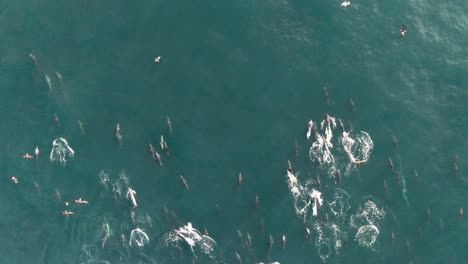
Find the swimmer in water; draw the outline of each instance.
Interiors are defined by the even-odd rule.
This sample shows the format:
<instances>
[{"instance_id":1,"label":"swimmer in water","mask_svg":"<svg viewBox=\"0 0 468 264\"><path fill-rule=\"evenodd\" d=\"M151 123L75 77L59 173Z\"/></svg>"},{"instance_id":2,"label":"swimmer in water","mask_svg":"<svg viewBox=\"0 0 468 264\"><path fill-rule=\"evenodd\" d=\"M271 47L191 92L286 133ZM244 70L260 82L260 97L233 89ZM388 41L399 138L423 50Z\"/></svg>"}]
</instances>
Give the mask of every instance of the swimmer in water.
<instances>
[{"instance_id":1,"label":"swimmer in water","mask_svg":"<svg viewBox=\"0 0 468 264\"><path fill-rule=\"evenodd\" d=\"M161 59L161 58L162 57L158 56L154 58L154 61L157 63L159 63Z\"/></svg>"},{"instance_id":2,"label":"swimmer in water","mask_svg":"<svg viewBox=\"0 0 468 264\"><path fill-rule=\"evenodd\" d=\"M71 212L66 210L61 213L66 216L71 215L75 214L73 213L75 212Z\"/></svg>"},{"instance_id":3,"label":"swimmer in water","mask_svg":"<svg viewBox=\"0 0 468 264\"><path fill-rule=\"evenodd\" d=\"M33 157L27 153L24 155L23 154L23 158L28 159L32 159Z\"/></svg>"},{"instance_id":4,"label":"swimmer in water","mask_svg":"<svg viewBox=\"0 0 468 264\"><path fill-rule=\"evenodd\" d=\"M404 37L407 32L405 25L402 25L402 28L400 30L400 37Z\"/></svg>"},{"instance_id":5,"label":"swimmer in water","mask_svg":"<svg viewBox=\"0 0 468 264\"><path fill-rule=\"evenodd\" d=\"M75 203L78 204L88 204L88 201L84 200L83 201L80 197L78 200L74 200Z\"/></svg>"},{"instance_id":6,"label":"swimmer in water","mask_svg":"<svg viewBox=\"0 0 468 264\"><path fill-rule=\"evenodd\" d=\"M16 184L18 184L18 180L14 175L11 179L13 183L14 182Z\"/></svg>"}]
</instances>

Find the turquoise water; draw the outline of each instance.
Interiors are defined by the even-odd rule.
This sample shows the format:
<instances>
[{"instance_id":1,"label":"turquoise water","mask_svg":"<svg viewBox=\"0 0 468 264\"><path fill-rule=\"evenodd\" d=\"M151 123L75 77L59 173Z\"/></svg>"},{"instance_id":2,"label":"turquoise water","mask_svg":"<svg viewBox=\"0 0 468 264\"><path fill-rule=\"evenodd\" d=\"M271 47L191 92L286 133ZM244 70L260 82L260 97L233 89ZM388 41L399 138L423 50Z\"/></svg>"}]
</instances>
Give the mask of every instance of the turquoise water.
<instances>
[{"instance_id":1,"label":"turquoise water","mask_svg":"<svg viewBox=\"0 0 468 264\"><path fill-rule=\"evenodd\" d=\"M50 1L1 1L0 6L0 57L1 169L3 182L1 196L2 263L166 263L237 263L235 251L245 263L310 263L323 261L329 263L459 263L466 262L466 219L457 217L457 212L466 205L467 185L465 158L468 154L464 133L467 129L468 97L466 71L468 53L465 49L468 5L463 1L357 1L347 8L340 7L340 1L153 1L125 2L84 0L68 2ZM322 122L326 113L343 120L346 130L366 131L372 139L374 147L366 164L344 171L351 161L341 150L335 165L342 170L342 182L338 187L327 165L321 166L309 159L309 149L316 136L306 141L307 121ZM315 219L308 210L306 225L295 211L293 198L286 182L286 167L289 159L302 182L320 177L325 209L332 200L330 196L339 187L349 194L349 209L339 218L340 248L327 250L324 245L336 245L337 238L328 232L321 238L316 226L338 223L338 217L326 220L322 209ZM379 233L372 247L361 246L355 238L358 228L351 226L351 219L369 199L385 212L385 217L376 223ZM217 244L210 256L181 242L180 249L165 244L165 236L188 222L203 233L204 226ZM64 166L49 159L53 140L64 137L76 153ZM130 231L138 227L147 233L150 242L141 248L129 245ZM404 184L407 200L388 166L390 156ZM134 209L125 197L126 187L135 188L139 206ZM238 238L237 229L252 236L252 248L246 249ZM163 158L163 168L152 159L148 147L152 142ZM170 157L158 148L161 134L170 147ZM33 155L36 145L40 150L39 159L26 160L20 157L27 152ZM334 152L338 152L341 133L338 126L334 131ZM122 174L129 182L120 182L121 196L112 189ZM106 223L111 230L104 249L102 227ZM115 140L116 123L121 125L122 147ZM405 39L398 36L402 23L409 30ZM80 197L89 201L89 205L75 205L72 201ZM187 179L191 191L184 190L179 173ZM282 251L280 239L283 233L287 236L287 247ZM312 231L312 241L306 240L305 225ZM172 134L167 130L166 115L172 120ZM459 174L455 176L454 161L457 154ZM242 186L237 187L238 172L243 174ZM274 238L273 248L269 251L268 234ZM74 211L76 215L62 216L62 210ZM37 65L32 63L27 53L36 55ZM399 140L396 150L392 144L392 134ZM329 106L324 96L324 86L329 91ZM44 74L50 76L52 89L48 87ZM84 134L79 130L78 119L84 123ZM349 103L351 96L356 105L353 113ZM9 180L13 175L19 179L17 186ZM160 64L152 62L155 56L163 57ZM55 113L60 119L60 129L54 121ZM62 74L62 83L57 78L55 72ZM131 218L131 210L135 212L135 224ZM170 214L171 209L177 216L177 222ZM264 221L263 233L260 227L261 217ZM256 209L255 196L261 199ZM385 193L384 179L389 187ZM427 207L432 217L427 219Z\"/></svg>"}]
</instances>

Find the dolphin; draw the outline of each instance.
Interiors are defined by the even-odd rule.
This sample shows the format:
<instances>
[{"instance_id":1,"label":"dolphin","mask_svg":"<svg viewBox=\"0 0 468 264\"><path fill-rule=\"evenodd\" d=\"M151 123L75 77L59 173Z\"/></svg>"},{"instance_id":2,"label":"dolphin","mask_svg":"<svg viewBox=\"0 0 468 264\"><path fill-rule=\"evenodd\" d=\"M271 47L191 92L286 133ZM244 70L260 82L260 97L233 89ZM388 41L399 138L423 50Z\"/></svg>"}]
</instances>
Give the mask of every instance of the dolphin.
<instances>
[{"instance_id":1,"label":"dolphin","mask_svg":"<svg viewBox=\"0 0 468 264\"><path fill-rule=\"evenodd\" d=\"M185 178L181 175L179 175L180 178L184 186L187 191L190 190L189 186Z\"/></svg>"},{"instance_id":2,"label":"dolphin","mask_svg":"<svg viewBox=\"0 0 468 264\"><path fill-rule=\"evenodd\" d=\"M136 191L132 189L129 186L127 193L127 199L130 199L135 209L138 206L136 201L135 194L136 196Z\"/></svg>"}]
</instances>

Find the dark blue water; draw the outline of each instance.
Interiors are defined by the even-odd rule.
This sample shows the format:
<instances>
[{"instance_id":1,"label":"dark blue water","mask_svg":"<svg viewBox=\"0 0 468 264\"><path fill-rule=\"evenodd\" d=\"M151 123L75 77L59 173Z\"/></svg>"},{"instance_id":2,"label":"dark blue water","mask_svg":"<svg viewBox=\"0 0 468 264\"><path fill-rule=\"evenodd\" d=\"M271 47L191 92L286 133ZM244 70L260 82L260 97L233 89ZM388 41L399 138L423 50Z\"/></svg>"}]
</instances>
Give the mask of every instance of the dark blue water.
<instances>
[{"instance_id":1,"label":"dark blue water","mask_svg":"<svg viewBox=\"0 0 468 264\"><path fill-rule=\"evenodd\" d=\"M467 180L465 173L468 146L463 136L467 128L467 58L465 30L468 23L468 7L464 1L353 1L350 7L340 7L340 1L243 1L231 2L153 1L125 2L84 0L70 2L50 1L1 1L0 6L0 88L1 139L0 168L2 176L0 239L3 263L237 263L235 252L247 263L305 263L309 262L350 263L466 263L466 220L458 212L465 207ZM352 138L358 141L366 131L373 145L366 164L354 166L342 143L343 135L339 125L333 129L332 163L322 163L310 158L309 151L317 136L306 139L308 120L321 123L327 113L341 120ZM309 207L305 218L296 212L294 197L286 181L287 160L292 162L294 172L304 190L320 189L324 202L316 218ZM217 245L209 252L203 252L198 242L192 249L183 241L168 243L168 237L189 222L202 234L205 227ZM50 159L53 140L64 137L74 151L65 164ZM137 228L147 233L150 242L141 247L130 245L131 231ZM134 209L126 196L128 187L135 188L138 207ZM148 147L151 142L162 157L162 168L152 157ZM39 159L22 159L25 152L33 155L36 145L40 150ZM121 126L122 145L118 144L114 133L117 122ZM382 215L377 218L365 205L370 200ZM166 139L170 155L159 147L161 134ZM352 154L363 156L362 144L357 142ZM360 238L358 229L365 225L374 227ZM191 189L186 192L178 175L184 176ZM332 210L334 204L346 209L336 216ZM406 24L407 37L398 36L401 25ZM81 198L90 202L85 205L75 204L72 200ZM236 186L239 172L243 177L242 186ZM286 248L282 249L281 236L287 236ZM251 235L252 245L246 246L247 233ZM75 215L63 216L63 210L73 211ZM306 235L306 227L313 232L310 241ZM271 233L274 242L270 250L268 239ZM172 121L172 134L168 127L166 117ZM394 163L394 174L389 167L388 158ZM398 140L396 149L392 143L392 135ZM30 60L29 53L35 56L37 65ZM160 64L153 61L156 56L162 56ZM12 175L19 179L18 185L11 181ZM329 95L329 104L324 94L325 86ZM341 173L341 182L337 182L337 171ZM49 89L45 75L52 81ZM237 229L244 235L240 242Z\"/></svg>"}]
</instances>

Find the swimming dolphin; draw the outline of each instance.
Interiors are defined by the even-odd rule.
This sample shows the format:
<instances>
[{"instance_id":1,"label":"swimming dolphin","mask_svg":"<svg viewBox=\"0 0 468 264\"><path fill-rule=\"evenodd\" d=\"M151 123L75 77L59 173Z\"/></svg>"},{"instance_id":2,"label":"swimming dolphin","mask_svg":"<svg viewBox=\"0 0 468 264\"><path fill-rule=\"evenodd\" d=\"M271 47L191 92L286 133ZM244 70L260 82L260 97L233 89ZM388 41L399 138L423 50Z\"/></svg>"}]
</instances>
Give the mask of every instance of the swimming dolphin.
<instances>
[{"instance_id":1,"label":"swimming dolphin","mask_svg":"<svg viewBox=\"0 0 468 264\"><path fill-rule=\"evenodd\" d=\"M34 64L36 67L38 65L37 62L35 55L34 55L31 53L29 53L29 56L31 60Z\"/></svg>"},{"instance_id":2,"label":"swimming dolphin","mask_svg":"<svg viewBox=\"0 0 468 264\"><path fill-rule=\"evenodd\" d=\"M243 174L239 173L237 181L238 189L239 189L242 183L243 179L242 175Z\"/></svg>"},{"instance_id":3,"label":"swimming dolphin","mask_svg":"<svg viewBox=\"0 0 468 264\"><path fill-rule=\"evenodd\" d=\"M242 260L240 255L236 252L235 253L236 259L238 264L242 264Z\"/></svg>"},{"instance_id":4,"label":"swimming dolphin","mask_svg":"<svg viewBox=\"0 0 468 264\"><path fill-rule=\"evenodd\" d=\"M136 191L132 189L129 186L127 193L127 199L130 199L135 209L138 206L136 201L135 194L136 196Z\"/></svg>"},{"instance_id":5,"label":"swimming dolphin","mask_svg":"<svg viewBox=\"0 0 468 264\"><path fill-rule=\"evenodd\" d=\"M257 211L258 210L260 205L260 199L258 194L256 194L255 201Z\"/></svg>"},{"instance_id":6,"label":"swimming dolphin","mask_svg":"<svg viewBox=\"0 0 468 264\"><path fill-rule=\"evenodd\" d=\"M392 141L394 148L395 152L397 149L397 147L398 141L394 135L392 135Z\"/></svg>"},{"instance_id":7,"label":"swimming dolphin","mask_svg":"<svg viewBox=\"0 0 468 264\"><path fill-rule=\"evenodd\" d=\"M110 228L108 224L109 223L105 223L104 225L103 223L102 229L103 227L102 231L103 235L101 246L102 249L104 249L106 242L110 235Z\"/></svg>"},{"instance_id":8,"label":"swimming dolphin","mask_svg":"<svg viewBox=\"0 0 468 264\"><path fill-rule=\"evenodd\" d=\"M149 147L150 151L152 156L154 160L157 160L154 147L153 147L151 143L150 142Z\"/></svg>"},{"instance_id":9,"label":"swimming dolphin","mask_svg":"<svg viewBox=\"0 0 468 264\"><path fill-rule=\"evenodd\" d=\"M264 229L264 219L265 218L261 217L260 222L260 232L263 233Z\"/></svg>"},{"instance_id":10,"label":"swimming dolphin","mask_svg":"<svg viewBox=\"0 0 468 264\"><path fill-rule=\"evenodd\" d=\"M77 120L78 125L83 136L85 134L84 127L84 126L81 120Z\"/></svg>"},{"instance_id":11,"label":"swimming dolphin","mask_svg":"<svg viewBox=\"0 0 468 264\"><path fill-rule=\"evenodd\" d=\"M163 165L162 160L160 155L155 149L155 153L154 151L156 158L156 159L158 162L161 168Z\"/></svg>"},{"instance_id":12,"label":"swimming dolphin","mask_svg":"<svg viewBox=\"0 0 468 264\"><path fill-rule=\"evenodd\" d=\"M164 137L165 136L161 135L160 140L160 144L161 150L164 150L164 141L165 143Z\"/></svg>"},{"instance_id":13,"label":"swimming dolphin","mask_svg":"<svg viewBox=\"0 0 468 264\"><path fill-rule=\"evenodd\" d=\"M249 232L247 232L247 234L246 243L247 247L251 248L252 246L252 241L251 236Z\"/></svg>"},{"instance_id":14,"label":"swimming dolphin","mask_svg":"<svg viewBox=\"0 0 468 264\"><path fill-rule=\"evenodd\" d=\"M170 116L166 116L167 126L168 124L169 133L172 134L172 126L171 121L169 117Z\"/></svg>"},{"instance_id":15,"label":"swimming dolphin","mask_svg":"<svg viewBox=\"0 0 468 264\"><path fill-rule=\"evenodd\" d=\"M115 134L117 141L118 139L119 146L121 146L121 143L122 137L120 133L120 125L121 124L117 123L115 131L116 131Z\"/></svg>"},{"instance_id":16,"label":"swimming dolphin","mask_svg":"<svg viewBox=\"0 0 468 264\"><path fill-rule=\"evenodd\" d=\"M353 98L351 97L349 101L352 113L353 112L355 112L355 104Z\"/></svg>"},{"instance_id":17,"label":"swimming dolphin","mask_svg":"<svg viewBox=\"0 0 468 264\"><path fill-rule=\"evenodd\" d=\"M62 84L62 76L59 72L55 72L57 78L60 84L61 86Z\"/></svg>"},{"instance_id":18,"label":"swimming dolphin","mask_svg":"<svg viewBox=\"0 0 468 264\"><path fill-rule=\"evenodd\" d=\"M389 156L388 161L388 163L390 168L392 172L392 174L395 174L394 165L391 158Z\"/></svg>"},{"instance_id":19,"label":"swimming dolphin","mask_svg":"<svg viewBox=\"0 0 468 264\"><path fill-rule=\"evenodd\" d=\"M330 105L330 101L328 91L326 87L325 86L323 90L324 92L324 97L325 95L327 105Z\"/></svg>"},{"instance_id":20,"label":"swimming dolphin","mask_svg":"<svg viewBox=\"0 0 468 264\"><path fill-rule=\"evenodd\" d=\"M240 241L243 246L244 247L245 247L244 242L243 236L240 230L238 228L237 230L237 234Z\"/></svg>"},{"instance_id":21,"label":"swimming dolphin","mask_svg":"<svg viewBox=\"0 0 468 264\"><path fill-rule=\"evenodd\" d=\"M52 86L50 77L46 74L45 75L44 74L45 78L47 84L49 88L49 91L52 91Z\"/></svg>"},{"instance_id":22,"label":"swimming dolphin","mask_svg":"<svg viewBox=\"0 0 468 264\"><path fill-rule=\"evenodd\" d=\"M189 186L185 178L181 175L179 175L180 178L184 186L187 191L190 190Z\"/></svg>"}]
</instances>

